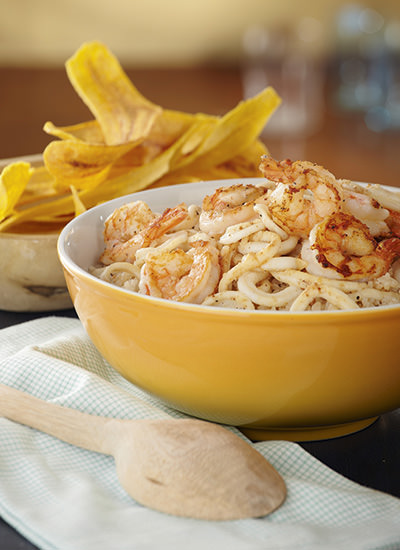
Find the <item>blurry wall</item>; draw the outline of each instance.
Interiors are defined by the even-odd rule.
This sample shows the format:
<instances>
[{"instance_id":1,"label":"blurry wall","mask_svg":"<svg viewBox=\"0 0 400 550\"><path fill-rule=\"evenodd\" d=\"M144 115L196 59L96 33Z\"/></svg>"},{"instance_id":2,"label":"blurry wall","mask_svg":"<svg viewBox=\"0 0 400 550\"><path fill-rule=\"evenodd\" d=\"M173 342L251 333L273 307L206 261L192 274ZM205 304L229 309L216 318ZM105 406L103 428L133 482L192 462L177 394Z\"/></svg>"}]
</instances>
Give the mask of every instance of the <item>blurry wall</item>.
<instances>
[{"instance_id":1,"label":"blurry wall","mask_svg":"<svg viewBox=\"0 0 400 550\"><path fill-rule=\"evenodd\" d=\"M308 18L309 28L300 28L298 32L313 33L312 48L314 54L323 55L330 53L335 46L335 19L341 7L349 3L341 0L97 0L0 0L0 65L52 65L59 66L85 41L96 39L105 42L123 63L138 66L152 66L166 64L175 66L202 63L235 63L241 57L244 31L250 26L261 25L271 28L289 28L297 25L304 17ZM358 3L375 9L386 18L400 18L400 0L363 0Z\"/></svg>"}]
</instances>

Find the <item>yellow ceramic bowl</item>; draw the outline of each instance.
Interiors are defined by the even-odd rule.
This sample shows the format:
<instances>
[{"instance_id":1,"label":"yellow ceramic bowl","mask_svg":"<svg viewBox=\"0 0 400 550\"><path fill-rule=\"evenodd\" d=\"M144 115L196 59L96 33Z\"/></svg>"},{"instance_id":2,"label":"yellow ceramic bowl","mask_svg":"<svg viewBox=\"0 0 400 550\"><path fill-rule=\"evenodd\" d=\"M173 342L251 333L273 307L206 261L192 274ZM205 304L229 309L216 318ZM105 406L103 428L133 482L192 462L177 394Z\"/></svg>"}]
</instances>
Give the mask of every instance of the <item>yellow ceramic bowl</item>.
<instances>
[{"instance_id":1,"label":"yellow ceramic bowl","mask_svg":"<svg viewBox=\"0 0 400 550\"><path fill-rule=\"evenodd\" d=\"M278 439L307 440L333 437L353 432L369 425L377 416L400 406L400 305L354 311L322 312L279 312L227 310L174 302L140 295L101 281L88 273L87 268L95 263L103 247L102 232L104 220L117 207L130 200L144 199L156 212L182 201L199 204L205 194L212 192L222 182L206 182L151 190L114 200L92 209L69 223L61 233L58 248L70 293L77 312L94 344L106 359L127 379L176 409L201 418L237 426L254 439Z\"/></svg>"}]
</instances>

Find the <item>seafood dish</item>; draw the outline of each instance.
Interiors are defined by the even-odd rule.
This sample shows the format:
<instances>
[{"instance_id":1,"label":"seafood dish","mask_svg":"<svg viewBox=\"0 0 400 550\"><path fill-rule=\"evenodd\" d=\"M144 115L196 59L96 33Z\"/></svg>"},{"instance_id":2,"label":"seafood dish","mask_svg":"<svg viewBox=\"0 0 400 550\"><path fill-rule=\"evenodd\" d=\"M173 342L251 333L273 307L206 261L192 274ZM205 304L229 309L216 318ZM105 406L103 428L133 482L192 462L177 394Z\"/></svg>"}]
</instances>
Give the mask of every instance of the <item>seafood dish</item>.
<instances>
[{"instance_id":1,"label":"seafood dish","mask_svg":"<svg viewBox=\"0 0 400 550\"><path fill-rule=\"evenodd\" d=\"M251 310L316 311L366 308L400 303L400 193L375 184L364 185L335 177L330 171L309 161L276 160L267 154L261 157L260 169L263 176L257 183L243 181L218 188L213 194L205 196L201 205L180 203L156 214L144 201L134 201L117 208L106 220L104 226L104 250L90 272L101 279L129 290L154 297L207 306Z\"/></svg>"}]
</instances>

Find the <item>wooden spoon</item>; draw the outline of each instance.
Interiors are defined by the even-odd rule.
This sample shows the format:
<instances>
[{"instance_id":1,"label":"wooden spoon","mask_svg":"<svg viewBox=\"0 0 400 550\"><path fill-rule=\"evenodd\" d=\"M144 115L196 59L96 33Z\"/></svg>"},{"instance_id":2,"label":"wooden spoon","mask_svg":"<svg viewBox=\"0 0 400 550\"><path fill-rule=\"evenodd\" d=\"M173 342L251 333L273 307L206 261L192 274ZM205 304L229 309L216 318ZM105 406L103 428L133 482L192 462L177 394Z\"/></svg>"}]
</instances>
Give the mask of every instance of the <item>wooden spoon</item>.
<instances>
[{"instance_id":1,"label":"wooden spoon","mask_svg":"<svg viewBox=\"0 0 400 550\"><path fill-rule=\"evenodd\" d=\"M93 451L114 455L117 473L122 487L138 502L153 509L175 515L210 520L226 520L264 516L276 509L285 499L286 489L283 479L266 459L250 445L230 431L219 425L196 419L167 419L121 420L94 416L47 402L0 383L0 415L47 433L71 444Z\"/></svg>"}]
</instances>

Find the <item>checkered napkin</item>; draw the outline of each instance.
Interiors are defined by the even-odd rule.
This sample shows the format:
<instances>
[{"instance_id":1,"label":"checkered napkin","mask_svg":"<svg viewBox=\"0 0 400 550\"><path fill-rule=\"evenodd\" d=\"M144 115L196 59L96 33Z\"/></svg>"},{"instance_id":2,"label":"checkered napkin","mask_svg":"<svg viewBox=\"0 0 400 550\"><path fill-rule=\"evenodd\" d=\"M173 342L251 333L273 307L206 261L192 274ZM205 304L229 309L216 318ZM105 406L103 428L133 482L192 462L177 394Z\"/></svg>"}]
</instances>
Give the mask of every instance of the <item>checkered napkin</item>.
<instances>
[{"instance_id":1,"label":"checkered napkin","mask_svg":"<svg viewBox=\"0 0 400 550\"><path fill-rule=\"evenodd\" d=\"M213 550L326 549L339 550L376 549L400 549L400 500L380 492L363 487L346 479L329 469L294 443L279 441L256 443L255 448L267 458L285 478L288 491L287 499L279 509L265 518L215 522L174 517L143 507L130 498L118 484L112 457L90 452L67 444L45 434L0 417L0 515L33 543L43 550ZM0 330L0 381L54 403L99 415L123 418L156 418L184 416L145 394L118 375L95 350L78 319L48 317Z\"/></svg>"}]
</instances>

